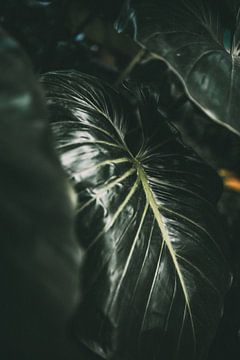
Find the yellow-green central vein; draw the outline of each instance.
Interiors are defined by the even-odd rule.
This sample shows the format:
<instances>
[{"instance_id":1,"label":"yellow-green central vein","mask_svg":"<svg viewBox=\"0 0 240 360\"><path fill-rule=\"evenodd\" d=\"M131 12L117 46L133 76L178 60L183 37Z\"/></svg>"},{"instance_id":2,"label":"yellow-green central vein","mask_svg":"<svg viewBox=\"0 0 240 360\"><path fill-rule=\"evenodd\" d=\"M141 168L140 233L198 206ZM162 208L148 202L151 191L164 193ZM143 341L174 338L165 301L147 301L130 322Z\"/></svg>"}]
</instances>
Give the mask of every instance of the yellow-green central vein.
<instances>
[{"instance_id":1,"label":"yellow-green central vein","mask_svg":"<svg viewBox=\"0 0 240 360\"><path fill-rule=\"evenodd\" d=\"M194 342L196 345L196 340L194 324L192 314L190 302L187 288L178 262L177 257L169 236L168 231L164 223L163 219L159 210L159 206L157 203L153 193L148 182L147 176L145 172L140 163L136 161L137 172L143 187L146 197L147 202L152 210L160 230L162 235L162 238L166 245L168 249L174 265L177 274L180 282L186 303L188 310L192 327L193 332Z\"/></svg>"}]
</instances>

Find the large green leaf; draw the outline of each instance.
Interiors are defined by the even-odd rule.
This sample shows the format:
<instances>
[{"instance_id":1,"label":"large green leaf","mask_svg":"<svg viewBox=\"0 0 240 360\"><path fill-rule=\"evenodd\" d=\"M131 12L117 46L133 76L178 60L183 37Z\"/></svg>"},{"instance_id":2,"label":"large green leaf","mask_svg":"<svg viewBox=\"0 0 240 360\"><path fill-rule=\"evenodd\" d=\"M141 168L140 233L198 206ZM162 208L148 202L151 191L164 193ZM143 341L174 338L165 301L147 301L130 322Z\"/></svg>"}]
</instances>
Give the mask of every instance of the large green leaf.
<instances>
[{"instance_id":1,"label":"large green leaf","mask_svg":"<svg viewBox=\"0 0 240 360\"><path fill-rule=\"evenodd\" d=\"M0 359L65 359L72 356L75 352L65 333L72 314L79 299L80 288L79 279L80 265L82 261L82 252L74 234L74 212L73 191L55 153L42 94L31 69L31 64L19 45L3 31L0 30L0 163L1 170L0 183L0 282L1 286L0 307Z\"/></svg>"},{"instance_id":2,"label":"large green leaf","mask_svg":"<svg viewBox=\"0 0 240 360\"><path fill-rule=\"evenodd\" d=\"M184 146L178 134L158 112L156 101L145 89L134 89L138 101L133 109L126 100L126 96L131 98L132 91L125 89L124 96L97 79L72 72L48 73L43 79L58 151L65 168L74 182L79 196L77 215L77 225L80 243L86 248L87 256L83 275L84 289L84 299L76 318L76 330L78 338L95 352L107 359L204 359L222 313L224 296L229 286L230 276L225 256L225 237L215 206L221 190L221 184L215 173L189 148Z\"/></svg>"},{"instance_id":3,"label":"large green leaf","mask_svg":"<svg viewBox=\"0 0 240 360\"><path fill-rule=\"evenodd\" d=\"M239 105L240 99L239 91L240 85L240 72L239 43L240 39L239 2L233 1L228 1L229 6L234 14L233 21L233 33L223 25L218 2L211 0L126 0L121 16L116 25L119 31L125 31L133 36L138 43L149 50L154 56L164 60L179 77L184 85L189 96L209 117L240 135Z\"/></svg>"}]
</instances>

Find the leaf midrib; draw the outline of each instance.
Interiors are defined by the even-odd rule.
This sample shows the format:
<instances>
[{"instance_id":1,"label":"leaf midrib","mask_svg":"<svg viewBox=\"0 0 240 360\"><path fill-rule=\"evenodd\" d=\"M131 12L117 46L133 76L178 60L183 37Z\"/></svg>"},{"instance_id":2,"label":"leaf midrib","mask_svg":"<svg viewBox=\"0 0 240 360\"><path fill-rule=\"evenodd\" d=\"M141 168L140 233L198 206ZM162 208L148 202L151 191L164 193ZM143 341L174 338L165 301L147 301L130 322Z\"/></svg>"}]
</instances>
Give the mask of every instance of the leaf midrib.
<instances>
[{"instance_id":1,"label":"leaf midrib","mask_svg":"<svg viewBox=\"0 0 240 360\"><path fill-rule=\"evenodd\" d=\"M195 328L194 325L191 307L188 292L180 267L178 263L177 256L174 249L169 236L168 231L165 225L156 200L151 188L149 184L147 176L142 166L139 161L135 160L135 162L139 178L146 196L146 200L153 212L155 218L160 230L162 237L162 241L166 244L180 282L183 293L188 310L192 328L194 341L194 344L196 344Z\"/></svg>"}]
</instances>

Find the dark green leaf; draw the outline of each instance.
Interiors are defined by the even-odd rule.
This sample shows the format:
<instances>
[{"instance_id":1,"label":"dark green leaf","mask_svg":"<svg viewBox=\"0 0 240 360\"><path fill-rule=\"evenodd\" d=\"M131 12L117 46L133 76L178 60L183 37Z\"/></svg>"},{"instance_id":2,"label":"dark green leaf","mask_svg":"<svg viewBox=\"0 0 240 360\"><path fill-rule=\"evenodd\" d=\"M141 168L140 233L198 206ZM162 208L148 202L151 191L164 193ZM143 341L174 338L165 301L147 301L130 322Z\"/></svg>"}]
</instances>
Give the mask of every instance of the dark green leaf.
<instances>
[{"instance_id":1,"label":"dark green leaf","mask_svg":"<svg viewBox=\"0 0 240 360\"><path fill-rule=\"evenodd\" d=\"M143 89L135 89L134 93L137 98L135 109L126 102L126 96L131 97L133 92L125 88L125 96L94 78L71 72L48 73L43 79L57 146L63 165L75 183L79 198L77 225L80 243L86 248L87 254L83 278L84 284L84 300L76 317L76 330L78 338L95 352L107 359L160 359L204 359L222 314L224 297L231 280L225 254L225 237L215 206L221 190L221 183L213 170L203 163L191 149L184 146L175 129L170 126L157 109L156 99Z\"/></svg>"},{"instance_id":2,"label":"dark green leaf","mask_svg":"<svg viewBox=\"0 0 240 360\"><path fill-rule=\"evenodd\" d=\"M72 199L74 193L68 182L54 150L42 94L31 70L31 64L17 43L0 29L0 164L1 168L0 185L0 235L1 239L0 274L1 293L0 302L0 359L66 359L66 354L71 355L73 349L65 334L67 324L79 298L79 275L82 253L74 235L74 207Z\"/></svg>"},{"instance_id":3,"label":"dark green leaf","mask_svg":"<svg viewBox=\"0 0 240 360\"><path fill-rule=\"evenodd\" d=\"M200 156L203 159L214 168L218 171L222 169L226 169L238 175L240 168L240 140L239 136L214 122L209 121L209 118L194 104L189 100L173 110L174 124L180 132L184 142L194 149Z\"/></svg>"},{"instance_id":4,"label":"dark green leaf","mask_svg":"<svg viewBox=\"0 0 240 360\"><path fill-rule=\"evenodd\" d=\"M224 27L220 13L220 8L215 0L175 0L171 1L157 0L127 0L121 17L116 25L119 31L125 31L132 35L140 45L147 48L154 56L164 60L179 77L184 85L187 93L194 102L212 119L227 127L239 135L240 131L239 110L240 67L239 46L240 38L239 5L236 7L236 1L228 1L234 14L233 30Z\"/></svg>"}]
</instances>

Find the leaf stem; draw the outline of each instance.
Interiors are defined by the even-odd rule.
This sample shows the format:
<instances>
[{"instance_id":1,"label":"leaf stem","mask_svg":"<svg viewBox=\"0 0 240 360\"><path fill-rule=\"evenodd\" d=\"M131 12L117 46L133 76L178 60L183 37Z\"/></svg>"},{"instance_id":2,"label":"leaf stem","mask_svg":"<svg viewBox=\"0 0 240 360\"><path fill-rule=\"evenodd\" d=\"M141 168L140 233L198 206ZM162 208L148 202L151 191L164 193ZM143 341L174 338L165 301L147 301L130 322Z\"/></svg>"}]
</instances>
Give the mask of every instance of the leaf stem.
<instances>
[{"instance_id":1,"label":"leaf stem","mask_svg":"<svg viewBox=\"0 0 240 360\"><path fill-rule=\"evenodd\" d=\"M116 81L114 85L117 86L131 73L134 68L141 60L145 54L147 50L145 48L141 48L137 53L134 58L130 61L126 67L121 73Z\"/></svg>"}]
</instances>

